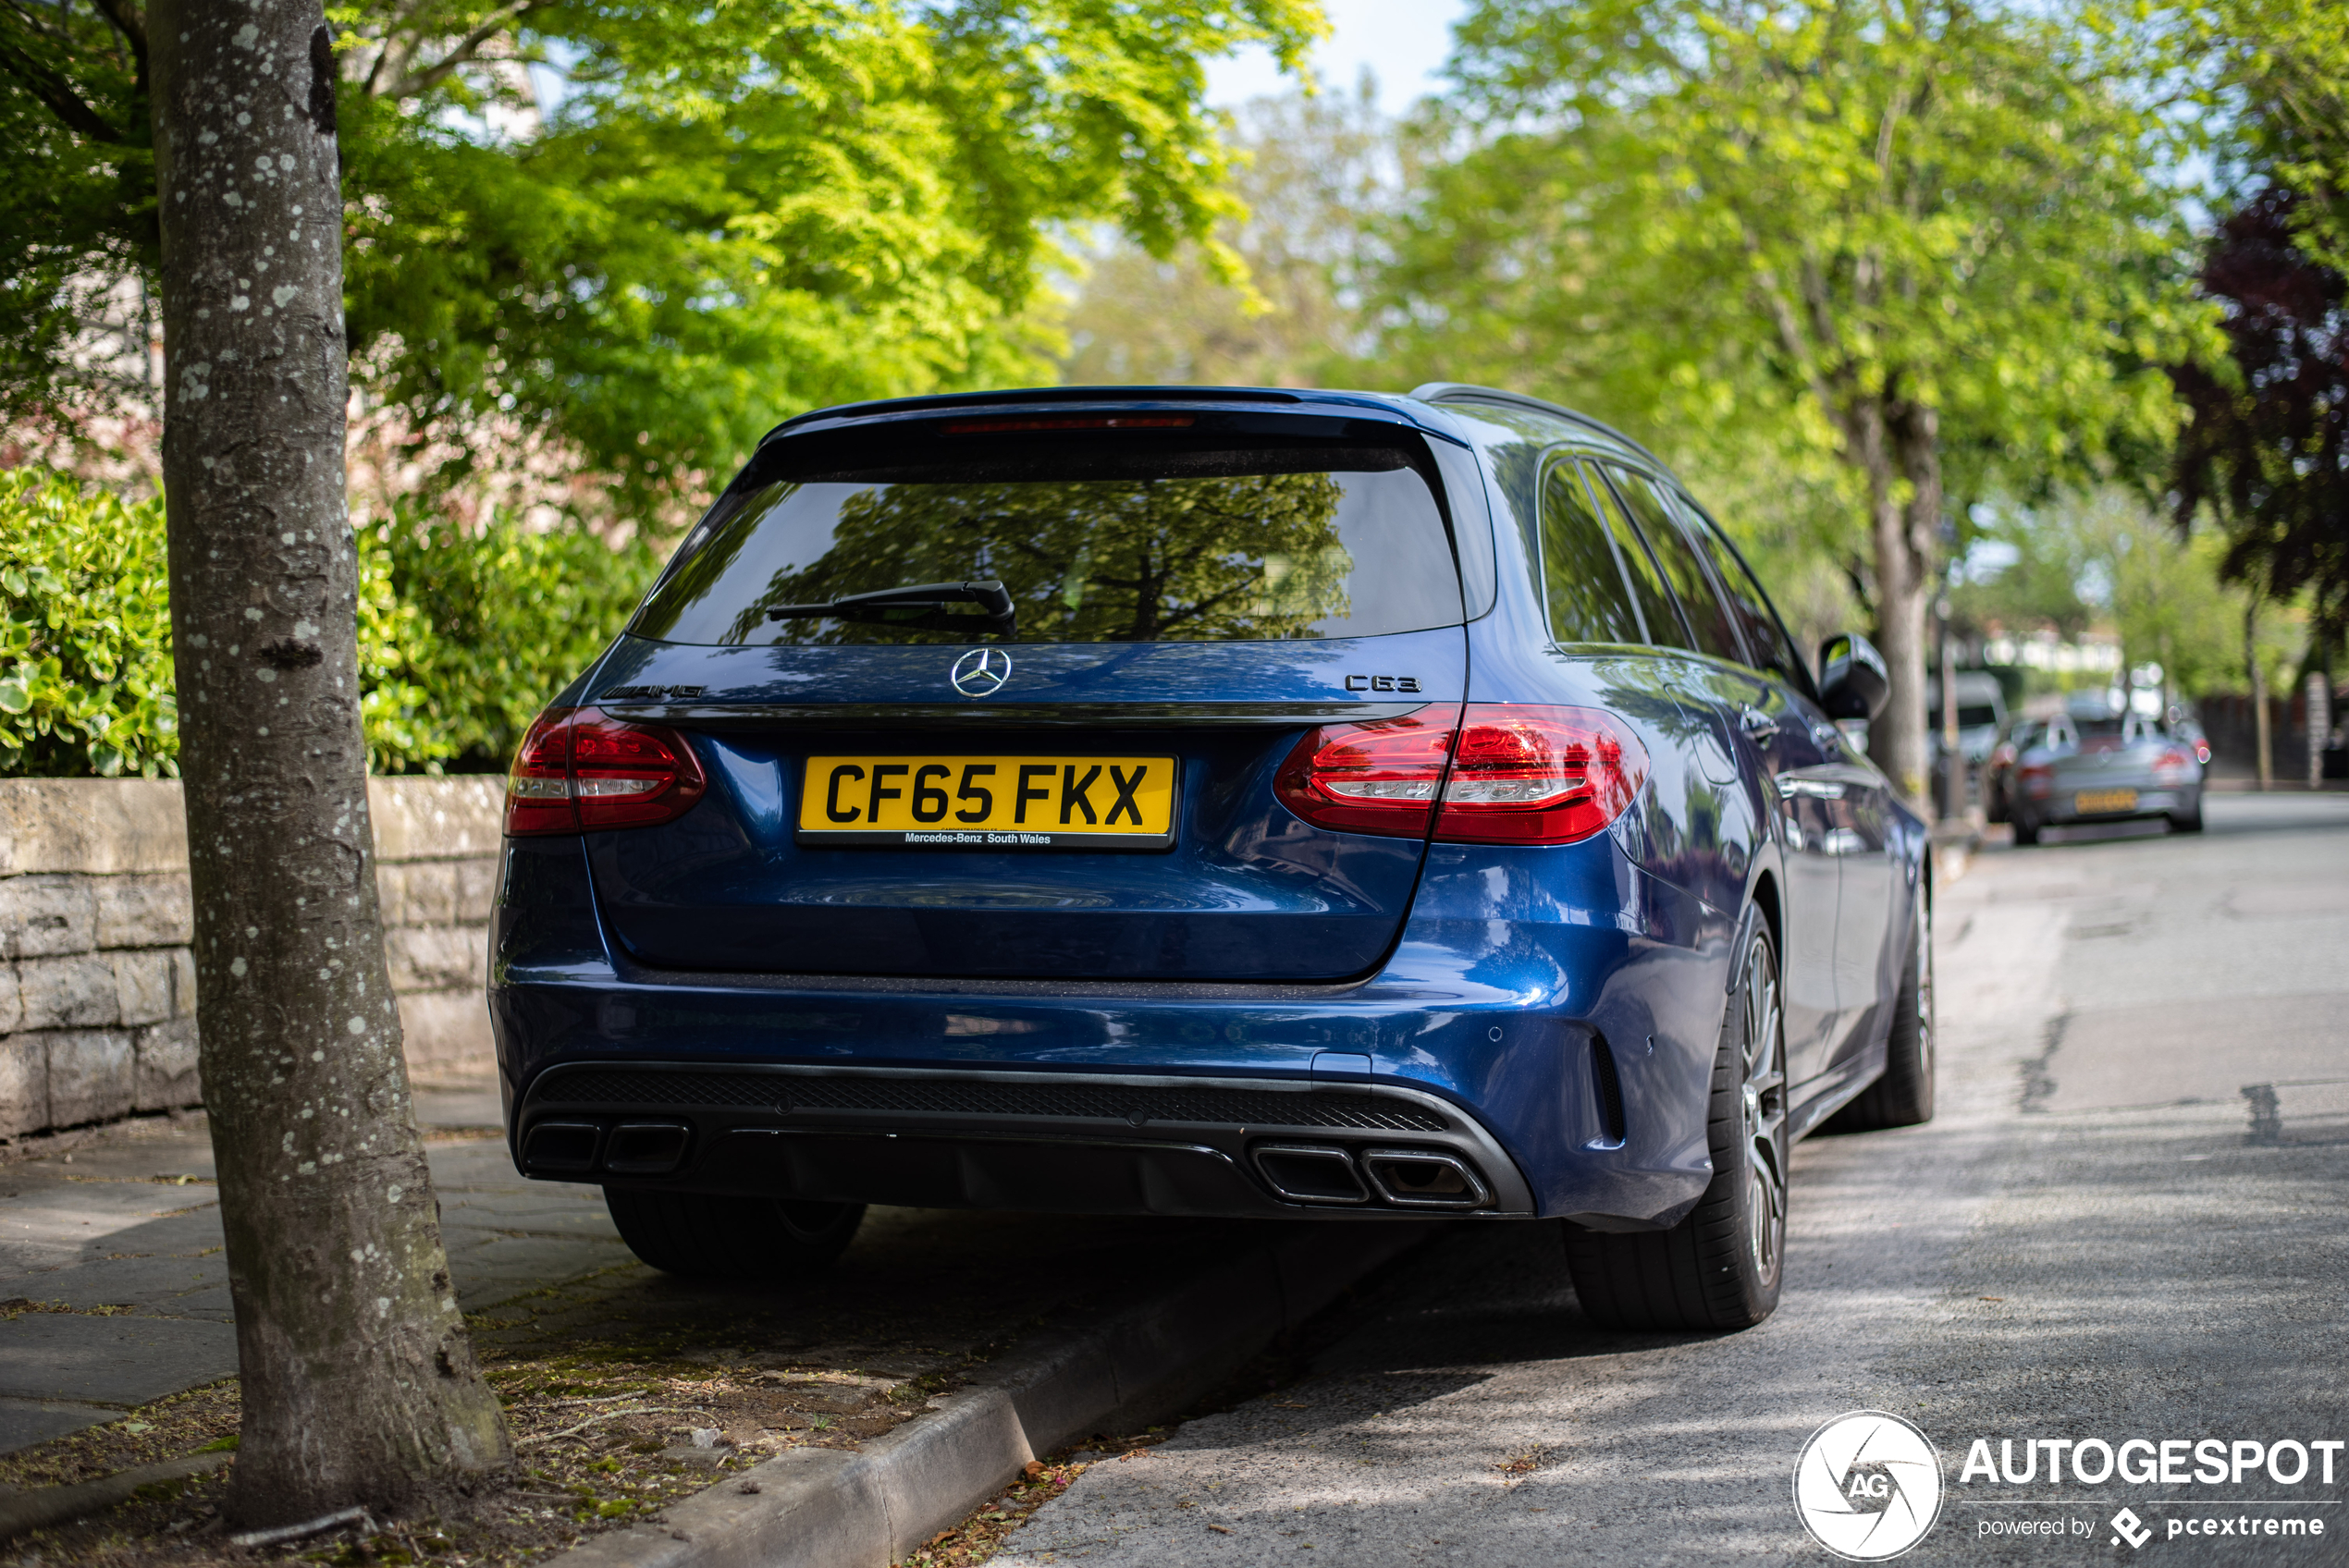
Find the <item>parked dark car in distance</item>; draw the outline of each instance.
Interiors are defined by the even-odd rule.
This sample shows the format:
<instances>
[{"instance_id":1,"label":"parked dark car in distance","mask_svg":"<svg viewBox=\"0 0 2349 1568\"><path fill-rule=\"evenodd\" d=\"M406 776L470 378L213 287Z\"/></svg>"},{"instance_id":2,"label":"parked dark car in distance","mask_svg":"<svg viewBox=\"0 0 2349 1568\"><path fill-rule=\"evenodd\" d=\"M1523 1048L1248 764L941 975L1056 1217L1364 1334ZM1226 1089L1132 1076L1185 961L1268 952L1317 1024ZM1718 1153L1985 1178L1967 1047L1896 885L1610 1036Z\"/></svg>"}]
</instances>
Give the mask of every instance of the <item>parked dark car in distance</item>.
<instances>
[{"instance_id":1,"label":"parked dark car in distance","mask_svg":"<svg viewBox=\"0 0 2349 1568\"><path fill-rule=\"evenodd\" d=\"M867 1204L1287 1219L1422 1215L1556 1225L1586 1313L1602 1324L1742 1328L1772 1311L1781 1290L1790 1144L1833 1117L1853 1128L1914 1123L1932 1114L1931 881L1924 824L1836 729L1883 704L1884 663L1856 634L1830 640L1814 671L1728 539L1654 457L1593 420L1504 391L1438 384L1408 395L1231 388L1058 388L909 399L820 410L779 426L688 535L625 631L537 720L515 759L489 988L515 1161L531 1177L597 1183L637 1255L677 1273L784 1277L837 1254Z\"/></svg>"}]
</instances>

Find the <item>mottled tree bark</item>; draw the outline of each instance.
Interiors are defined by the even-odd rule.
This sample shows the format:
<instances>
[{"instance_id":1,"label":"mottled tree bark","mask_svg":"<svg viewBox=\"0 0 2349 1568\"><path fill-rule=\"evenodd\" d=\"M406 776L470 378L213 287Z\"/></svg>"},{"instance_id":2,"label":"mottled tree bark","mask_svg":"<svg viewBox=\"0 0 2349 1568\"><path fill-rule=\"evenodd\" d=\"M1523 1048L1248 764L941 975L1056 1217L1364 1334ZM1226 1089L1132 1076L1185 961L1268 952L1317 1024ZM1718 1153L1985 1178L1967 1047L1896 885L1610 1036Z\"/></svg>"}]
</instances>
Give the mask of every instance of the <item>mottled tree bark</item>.
<instances>
[{"instance_id":1,"label":"mottled tree bark","mask_svg":"<svg viewBox=\"0 0 2349 1568\"><path fill-rule=\"evenodd\" d=\"M1914 801L1924 801L1926 784L1925 615L1943 501L1935 410L1875 397L1861 397L1842 413L1846 456L1863 473L1868 485L1879 649L1888 668L1889 692L1885 708L1870 728L1869 753L1893 783Z\"/></svg>"},{"instance_id":2,"label":"mottled tree bark","mask_svg":"<svg viewBox=\"0 0 2349 1568\"><path fill-rule=\"evenodd\" d=\"M1887 707L1871 737L1871 753L1883 770L1913 802L1926 801L1929 750L1925 692L1929 604L1934 587L1944 496L1938 449L1937 411L1931 407L1902 401L1887 410L1885 424L1901 490L1896 506L1879 506L1876 521L1877 605L1890 689Z\"/></svg>"},{"instance_id":3,"label":"mottled tree bark","mask_svg":"<svg viewBox=\"0 0 2349 1568\"><path fill-rule=\"evenodd\" d=\"M166 354L166 482L175 652L191 876L203 1079L215 1146L241 1369L242 1428L229 1509L242 1523L290 1523L357 1502L393 1513L432 1504L511 1455L496 1401L477 1372L450 1287L430 1180L413 1120L378 916L356 663L356 558L344 500L346 384L333 50L318 0L158 0L151 12Z\"/></svg>"}]
</instances>

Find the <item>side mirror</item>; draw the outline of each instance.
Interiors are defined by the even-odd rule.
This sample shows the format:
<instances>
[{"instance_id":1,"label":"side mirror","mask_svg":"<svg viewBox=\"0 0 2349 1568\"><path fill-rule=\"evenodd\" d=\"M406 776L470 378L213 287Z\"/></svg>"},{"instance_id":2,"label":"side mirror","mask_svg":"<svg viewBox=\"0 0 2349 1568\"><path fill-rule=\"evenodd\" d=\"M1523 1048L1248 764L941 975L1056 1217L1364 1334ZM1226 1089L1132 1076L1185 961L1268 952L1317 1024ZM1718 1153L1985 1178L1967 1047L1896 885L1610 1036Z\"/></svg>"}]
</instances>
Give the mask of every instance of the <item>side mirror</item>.
<instances>
[{"instance_id":1,"label":"side mirror","mask_svg":"<svg viewBox=\"0 0 2349 1568\"><path fill-rule=\"evenodd\" d=\"M1832 636L1821 646L1819 688L1822 702L1830 718L1873 720L1884 708L1889 693L1888 670L1881 655L1867 639L1851 631Z\"/></svg>"}]
</instances>

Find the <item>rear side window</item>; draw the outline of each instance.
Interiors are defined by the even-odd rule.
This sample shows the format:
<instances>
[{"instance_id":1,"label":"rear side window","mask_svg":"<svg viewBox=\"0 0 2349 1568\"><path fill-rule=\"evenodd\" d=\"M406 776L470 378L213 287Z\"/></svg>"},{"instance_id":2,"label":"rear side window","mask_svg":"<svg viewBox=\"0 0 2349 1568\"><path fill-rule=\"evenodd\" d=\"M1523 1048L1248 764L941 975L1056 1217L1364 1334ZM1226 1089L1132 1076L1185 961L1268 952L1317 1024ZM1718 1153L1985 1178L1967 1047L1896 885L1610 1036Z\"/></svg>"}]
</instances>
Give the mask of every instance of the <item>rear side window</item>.
<instances>
[{"instance_id":1,"label":"rear side window","mask_svg":"<svg viewBox=\"0 0 2349 1568\"><path fill-rule=\"evenodd\" d=\"M1540 512L1543 579L1552 636L1559 643L1643 643L1648 638L1625 581L1617 557L1576 463L1566 461L1554 464L1544 473Z\"/></svg>"},{"instance_id":2,"label":"rear side window","mask_svg":"<svg viewBox=\"0 0 2349 1568\"><path fill-rule=\"evenodd\" d=\"M1442 509L1411 455L1400 449L1297 447L1237 450L1069 445L922 469L829 473L737 485L695 533L700 545L655 590L630 630L642 637L699 644L969 643L990 634L974 605L811 616L803 607L916 584L999 581L1010 594L1016 624L1000 639L1023 643L1222 642L1359 637L1457 624L1464 619L1459 581ZM787 619L769 615L781 606L804 606Z\"/></svg>"},{"instance_id":3,"label":"rear side window","mask_svg":"<svg viewBox=\"0 0 2349 1568\"><path fill-rule=\"evenodd\" d=\"M1723 606L1736 622L1756 668L1775 668L1806 689L1809 683L1804 660L1782 628L1765 594L1742 560L1723 543L1711 521L1682 497L1673 496L1683 521L1704 550L1722 591Z\"/></svg>"},{"instance_id":4,"label":"rear side window","mask_svg":"<svg viewBox=\"0 0 2349 1568\"><path fill-rule=\"evenodd\" d=\"M1614 494L1589 465L1582 465L1583 476L1599 503L1652 643L1663 647L1684 648L1691 645L1681 619L1654 561Z\"/></svg>"},{"instance_id":5,"label":"rear side window","mask_svg":"<svg viewBox=\"0 0 2349 1568\"><path fill-rule=\"evenodd\" d=\"M1661 494L1642 475L1610 467L1607 472L1654 552L1657 564L1678 597L1700 652L1738 663L1748 660L1734 626L1692 546L1673 518Z\"/></svg>"}]
</instances>

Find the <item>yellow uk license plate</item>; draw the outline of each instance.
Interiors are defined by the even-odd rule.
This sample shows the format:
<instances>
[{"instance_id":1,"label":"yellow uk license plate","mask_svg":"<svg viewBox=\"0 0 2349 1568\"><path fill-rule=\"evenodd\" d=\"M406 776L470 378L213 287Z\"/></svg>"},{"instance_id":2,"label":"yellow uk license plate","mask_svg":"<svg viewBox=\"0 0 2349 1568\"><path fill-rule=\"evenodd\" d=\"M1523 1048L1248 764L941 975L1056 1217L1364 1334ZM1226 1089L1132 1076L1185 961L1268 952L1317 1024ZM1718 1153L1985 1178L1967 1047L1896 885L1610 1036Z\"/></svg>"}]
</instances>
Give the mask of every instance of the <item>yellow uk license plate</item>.
<instances>
[{"instance_id":1,"label":"yellow uk license plate","mask_svg":"<svg viewBox=\"0 0 2349 1568\"><path fill-rule=\"evenodd\" d=\"M2085 815L2134 811L2137 804L2137 790L2123 788L2080 791L2075 794L2074 808L2076 814Z\"/></svg>"},{"instance_id":2,"label":"yellow uk license plate","mask_svg":"<svg viewBox=\"0 0 2349 1568\"><path fill-rule=\"evenodd\" d=\"M797 826L798 841L809 847L870 846L998 851L1036 849L1150 850L1171 846L1176 797L1176 766L1171 756L925 755L812 756L806 763Z\"/></svg>"}]
</instances>

